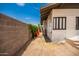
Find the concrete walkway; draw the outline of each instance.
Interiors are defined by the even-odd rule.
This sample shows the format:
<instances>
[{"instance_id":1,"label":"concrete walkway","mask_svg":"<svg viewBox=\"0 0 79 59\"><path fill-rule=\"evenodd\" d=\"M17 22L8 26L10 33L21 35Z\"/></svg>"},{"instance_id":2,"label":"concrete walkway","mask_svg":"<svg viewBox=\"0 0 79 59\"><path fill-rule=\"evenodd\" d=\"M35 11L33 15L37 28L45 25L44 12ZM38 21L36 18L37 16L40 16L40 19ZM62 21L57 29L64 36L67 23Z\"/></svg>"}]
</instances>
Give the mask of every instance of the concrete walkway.
<instances>
[{"instance_id":1,"label":"concrete walkway","mask_svg":"<svg viewBox=\"0 0 79 59\"><path fill-rule=\"evenodd\" d=\"M79 50L73 47L67 43L61 44L63 43L58 43L58 44L50 42L45 42L45 40L41 32L40 35L34 40L33 40L26 50L24 52L22 55L23 56L68 56L75 55L79 55Z\"/></svg>"}]
</instances>

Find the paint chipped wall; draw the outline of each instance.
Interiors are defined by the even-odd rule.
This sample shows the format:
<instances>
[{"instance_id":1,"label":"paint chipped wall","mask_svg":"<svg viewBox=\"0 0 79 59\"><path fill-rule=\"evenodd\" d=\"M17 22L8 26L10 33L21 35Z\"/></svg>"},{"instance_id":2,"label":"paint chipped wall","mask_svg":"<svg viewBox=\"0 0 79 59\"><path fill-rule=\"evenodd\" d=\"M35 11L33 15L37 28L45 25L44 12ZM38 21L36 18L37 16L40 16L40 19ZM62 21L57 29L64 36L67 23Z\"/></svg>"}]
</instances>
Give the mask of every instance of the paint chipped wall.
<instances>
[{"instance_id":1,"label":"paint chipped wall","mask_svg":"<svg viewBox=\"0 0 79 59\"><path fill-rule=\"evenodd\" d=\"M76 16L79 16L79 9L52 9L52 12L51 13L52 13L52 16L49 18L50 15L49 15L47 20L50 20L51 19L52 20L52 25L53 25L53 17L66 17L67 19L66 19L66 30L53 30L53 26L50 26L52 28L51 30L52 30L52 34L49 35L49 26L47 28L48 29L48 35L51 38L51 40L55 42L61 41L67 38L72 37L77 35L79 35L79 30L76 30ZM51 22L48 21L48 24L51 24ZM52 19L51 18L52 18Z\"/></svg>"}]
</instances>

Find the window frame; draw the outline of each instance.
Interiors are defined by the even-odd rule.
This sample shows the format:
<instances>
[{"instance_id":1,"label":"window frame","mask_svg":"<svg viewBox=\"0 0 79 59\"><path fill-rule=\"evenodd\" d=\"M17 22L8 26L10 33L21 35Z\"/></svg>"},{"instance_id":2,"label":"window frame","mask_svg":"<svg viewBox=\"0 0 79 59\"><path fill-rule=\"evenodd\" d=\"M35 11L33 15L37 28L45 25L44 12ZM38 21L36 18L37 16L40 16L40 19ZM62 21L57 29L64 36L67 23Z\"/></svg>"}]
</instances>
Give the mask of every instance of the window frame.
<instances>
[{"instance_id":1,"label":"window frame","mask_svg":"<svg viewBox=\"0 0 79 59\"><path fill-rule=\"evenodd\" d=\"M79 30L79 25L78 27L79 23L79 18L78 20L79 16L77 16L76 19L76 30Z\"/></svg>"},{"instance_id":2,"label":"window frame","mask_svg":"<svg viewBox=\"0 0 79 59\"><path fill-rule=\"evenodd\" d=\"M66 30L66 17L53 17L53 30ZM60 26L60 20L62 23L61 23L62 25ZM65 23L62 22L65 21ZM57 23L58 23L58 26ZM58 22L57 21L58 20ZM59 27L57 28L57 27ZM64 19L64 20L63 20ZM64 26L64 27L63 27ZM60 28L61 27L61 28Z\"/></svg>"}]
</instances>

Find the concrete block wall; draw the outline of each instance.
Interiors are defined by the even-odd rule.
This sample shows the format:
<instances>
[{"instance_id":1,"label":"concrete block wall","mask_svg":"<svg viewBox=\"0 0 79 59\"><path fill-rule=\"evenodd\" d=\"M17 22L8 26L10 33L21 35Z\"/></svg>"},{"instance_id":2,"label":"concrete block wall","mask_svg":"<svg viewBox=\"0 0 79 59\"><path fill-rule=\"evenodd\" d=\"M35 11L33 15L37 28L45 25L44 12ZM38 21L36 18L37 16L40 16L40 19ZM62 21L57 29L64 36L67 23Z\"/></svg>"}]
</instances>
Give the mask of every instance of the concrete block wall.
<instances>
[{"instance_id":1,"label":"concrete block wall","mask_svg":"<svg viewBox=\"0 0 79 59\"><path fill-rule=\"evenodd\" d=\"M29 26L27 24L23 23L11 18L11 17L6 16L2 14L0 14L0 55L14 55L20 48L21 50L21 48L27 41L31 40L31 33L29 29Z\"/></svg>"}]
</instances>

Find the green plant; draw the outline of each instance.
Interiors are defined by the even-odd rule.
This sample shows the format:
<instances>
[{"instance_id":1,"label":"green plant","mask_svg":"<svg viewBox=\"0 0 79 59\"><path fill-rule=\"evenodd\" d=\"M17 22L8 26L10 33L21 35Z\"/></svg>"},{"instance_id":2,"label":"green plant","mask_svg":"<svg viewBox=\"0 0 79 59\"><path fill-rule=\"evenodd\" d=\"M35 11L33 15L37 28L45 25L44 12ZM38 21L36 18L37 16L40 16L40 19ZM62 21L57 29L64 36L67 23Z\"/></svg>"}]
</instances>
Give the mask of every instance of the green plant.
<instances>
[{"instance_id":1,"label":"green plant","mask_svg":"<svg viewBox=\"0 0 79 59\"><path fill-rule=\"evenodd\" d=\"M35 25L29 24L32 35L32 38L36 37L35 36L35 32L37 31L38 27Z\"/></svg>"}]
</instances>

